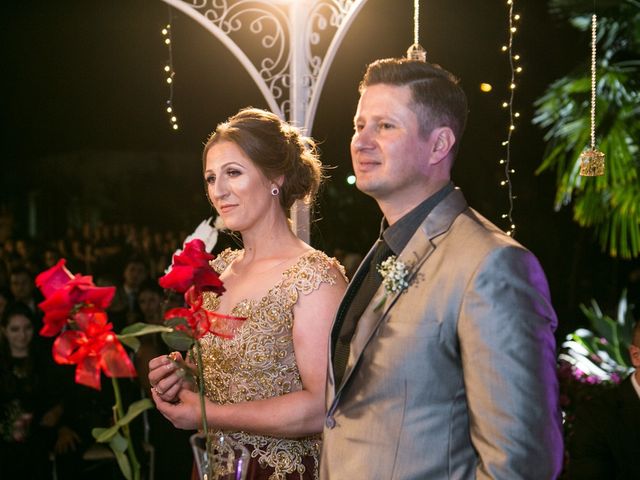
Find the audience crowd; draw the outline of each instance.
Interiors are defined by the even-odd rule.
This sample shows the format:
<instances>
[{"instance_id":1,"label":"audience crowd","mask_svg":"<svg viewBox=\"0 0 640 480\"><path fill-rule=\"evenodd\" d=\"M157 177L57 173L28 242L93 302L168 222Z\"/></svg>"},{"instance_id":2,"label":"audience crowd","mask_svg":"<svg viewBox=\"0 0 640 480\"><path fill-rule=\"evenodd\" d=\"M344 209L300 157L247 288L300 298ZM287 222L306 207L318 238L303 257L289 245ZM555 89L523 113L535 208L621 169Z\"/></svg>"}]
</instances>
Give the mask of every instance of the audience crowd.
<instances>
[{"instance_id":1,"label":"audience crowd","mask_svg":"<svg viewBox=\"0 0 640 480\"><path fill-rule=\"evenodd\" d=\"M51 352L52 340L38 335L42 322L42 314L37 305L42 299L34 281L38 273L53 266L63 257L70 272L91 275L98 286L116 286L116 293L108 312L116 332L133 322L161 323L168 296L158 285L157 280L170 263L172 254L181 244L188 232L157 231L128 224L85 224L79 231L69 228L63 238L44 244L21 238L5 238L0 247L0 449L0 463L3 477L29 479L108 479L120 477L116 462L108 448L95 443L91 434L91 428L109 426L112 421L113 390L109 379L102 378L102 391L74 383L74 368L55 364ZM132 430L144 468L144 477L148 479L188 478L192 465L187 432L175 429L153 409L132 423ZM135 379L121 379L120 384L126 402L150 396L146 370L149 359L168 351L159 336L144 337L141 348L132 357L139 376Z\"/></svg>"}]
</instances>

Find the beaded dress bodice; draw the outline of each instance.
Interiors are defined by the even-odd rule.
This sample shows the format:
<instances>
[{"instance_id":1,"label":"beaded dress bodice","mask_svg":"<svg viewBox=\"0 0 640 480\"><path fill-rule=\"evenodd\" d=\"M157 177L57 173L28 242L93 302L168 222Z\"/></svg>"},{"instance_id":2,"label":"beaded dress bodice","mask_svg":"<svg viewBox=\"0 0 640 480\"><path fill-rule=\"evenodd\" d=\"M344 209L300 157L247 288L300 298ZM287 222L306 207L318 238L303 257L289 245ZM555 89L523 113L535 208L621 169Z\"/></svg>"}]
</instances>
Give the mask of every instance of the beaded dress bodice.
<instances>
[{"instance_id":1,"label":"beaded dress bodice","mask_svg":"<svg viewBox=\"0 0 640 480\"><path fill-rule=\"evenodd\" d=\"M279 282L275 285L259 300L243 300L232 309L231 315L247 318L231 339L209 334L201 340L206 395L211 401L221 404L242 402L274 397L301 390L303 385L295 357L292 331L294 319L293 308L300 295L306 295L318 289L323 283L334 284L337 276L332 267L342 268L338 263L321 252L314 250L301 256L296 263L284 272ZM312 456L315 461L316 479L320 445L320 435L303 438L291 439L252 434L245 432L225 432L241 443L248 446L261 465L274 467L275 472L270 478L274 480L284 479L286 474L299 473L301 479L305 469L301 459L306 456ZM221 274L242 251L226 249L211 263L212 269ZM203 305L206 310L215 311L219 308L220 298L214 293L204 293Z\"/></svg>"}]
</instances>

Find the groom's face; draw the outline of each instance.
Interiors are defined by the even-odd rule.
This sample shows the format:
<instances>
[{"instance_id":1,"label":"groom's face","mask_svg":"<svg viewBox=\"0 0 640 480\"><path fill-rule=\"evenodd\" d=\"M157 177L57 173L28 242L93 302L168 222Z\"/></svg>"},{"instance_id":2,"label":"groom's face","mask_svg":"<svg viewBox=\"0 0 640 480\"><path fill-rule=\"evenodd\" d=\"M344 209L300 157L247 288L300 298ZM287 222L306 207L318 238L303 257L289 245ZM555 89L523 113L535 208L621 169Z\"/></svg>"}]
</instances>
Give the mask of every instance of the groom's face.
<instances>
[{"instance_id":1,"label":"groom's face","mask_svg":"<svg viewBox=\"0 0 640 480\"><path fill-rule=\"evenodd\" d=\"M359 189L379 201L406 195L410 197L412 192L423 191L425 178L430 174L427 157L430 146L430 138L424 139L420 134L418 117L411 107L413 94L408 86L398 86L386 84L376 84L367 87L362 93L354 120L354 133L351 144L352 163Z\"/></svg>"}]
</instances>

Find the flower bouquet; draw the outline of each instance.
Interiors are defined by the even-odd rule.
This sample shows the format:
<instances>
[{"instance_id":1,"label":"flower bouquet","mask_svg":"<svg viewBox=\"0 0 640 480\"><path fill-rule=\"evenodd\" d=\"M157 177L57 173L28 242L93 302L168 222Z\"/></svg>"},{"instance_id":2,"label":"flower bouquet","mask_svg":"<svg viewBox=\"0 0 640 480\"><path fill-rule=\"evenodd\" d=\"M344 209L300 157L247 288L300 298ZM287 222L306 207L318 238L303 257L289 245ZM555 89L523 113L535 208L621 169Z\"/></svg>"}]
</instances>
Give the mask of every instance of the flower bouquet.
<instances>
[{"instance_id":1,"label":"flower bouquet","mask_svg":"<svg viewBox=\"0 0 640 480\"><path fill-rule=\"evenodd\" d=\"M130 422L154 404L147 398L131 403L125 414L117 378L136 376L136 371L122 344L126 344L135 349L139 346L138 336L158 332L169 332L168 327L138 323L125 328L120 335L115 334L105 311L110 304L115 293L115 287L95 287L91 276L73 275L65 266L63 258L53 267L39 274L35 280L45 299L38 306L44 312L43 325L40 334L47 337L56 337L52 350L54 360L59 364L76 365L75 382L97 390L101 389L101 372L111 378L115 397L113 412L113 425L107 428L93 428L92 434L98 443L107 443L113 452L124 477L128 480L140 480L140 465L134 449L129 428Z\"/></svg>"},{"instance_id":2,"label":"flower bouquet","mask_svg":"<svg viewBox=\"0 0 640 480\"><path fill-rule=\"evenodd\" d=\"M196 238L186 243L183 250L174 254L172 264L167 273L159 281L161 287L183 293L188 308L175 308L165 312L165 323L172 331L161 334L164 340L171 348L178 350L189 350L191 358L196 360L196 372L187 362L177 361L173 356L168 357L177 364L185 376L190 378L198 387L202 424L202 432L195 434L190 438L200 478L209 480L218 479L228 479L241 480L245 478L249 458L249 454L246 448L221 433L217 438L210 438L206 420L202 349L199 340L208 333L231 339L245 318L218 314L202 308L204 292L224 293L224 288L218 274L211 267L209 262L215 258L207 252L203 241Z\"/></svg>"}]
</instances>

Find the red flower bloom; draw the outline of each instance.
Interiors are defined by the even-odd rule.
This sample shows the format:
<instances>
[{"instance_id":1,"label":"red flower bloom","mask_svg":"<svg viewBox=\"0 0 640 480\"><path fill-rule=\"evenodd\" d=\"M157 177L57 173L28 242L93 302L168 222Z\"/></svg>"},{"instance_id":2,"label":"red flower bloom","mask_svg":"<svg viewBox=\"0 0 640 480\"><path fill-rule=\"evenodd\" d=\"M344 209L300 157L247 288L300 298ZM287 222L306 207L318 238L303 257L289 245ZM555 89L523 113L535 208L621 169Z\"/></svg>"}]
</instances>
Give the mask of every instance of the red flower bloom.
<instances>
[{"instance_id":1,"label":"red flower bloom","mask_svg":"<svg viewBox=\"0 0 640 480\"><path fill-rule=\"evenodd\" d=\"M61 274L53 271L49 277L45 276L43 284L45 300L39 304L40 309L44 311L43 326L39 334L46 336L55 336L63 328L73 309L77 304L91 305L101 309L107 308L111 302L115 293L115 287L95 287L91 276L76 275L62 285L60 280ZM40 278L58 267L58 265L38 276ZM58 285L58 289L54 289L54 285Z\"/></svg>"},{"instance_id":2,"label":"red flower bloom","mask_svg":"<svg viewBox=\"0 0 640 480\"><path fill-rule=\"evenodd\" d=\"M93 307L84 307L74 314L71 320L76 328L63 332L55 341L53 347L53 356L55 361L60 364L76 364L75 382L100 390L100 375L102 370L109 377L136 377L136 372L126 352L112 330L114 326L108 322L106 313L101 309Z\"/></svg>"},{"instance_id":3,"label":"red flower bloom","mask_svg":"<svg viewBox=\"0 0 640 480\"><path fill-rule=\"evenodd\" d=\"M208 315L204 310L199 308L195 309L192 306L190 309L182 308L173 308L166 312L164 317L166 321L176 318L184 318L188 324L186 325L179 324L174 327L176 331L183 331L190 337L196 339L200 339L210 331L210 323Z\"/></svg>"},{"instance_id":4,"label":"red flower bloom","mask_svg":"<svg viewBox=\"0 0 640 480\"><path fill-rule=\"evenodd\" d=\"M36 285L40 290L46 299L54 293L61 288L73 278L73 274L65 267L66 259L61 259L55 266L39 274L35 280Z\"/></svg>"},{"instance_id":5,"label":"red flower bloom","mask_svg":"<svg viewBox=\"0 0 640 480\"><path fill-rule=\"evenodd\" d=\"M204 242L199 239L194 239L186 244L183 251L179 255L174 255L171 268L169 272L159 279L159 285L166 289L172 289L182 293L186 292L190 287L195 286L195 294L199 294L203 291L213 291L219 294L225 291L218 274L210 267L209 263L215 257L206 252Z\"/></svg>"},{"instance_id":6,"label":"red flower bloom","mask_svg":"<svg viewBox=\"0 0 640 480\"><path fill-rule=\"evenodd\" d=\"M174 326L176 330L185 332L190 337L197 340L201 338L209 332L225 338L233 338L237 330L247 318L216 313L201 308L202 302L202 296L195 296L193 287L185 293L185 297L190 305L190 309L182 308L177 308L171 309L165 313L164 317L166 321L176 318L184 318L188 325L180 324Z\"/></svg>"}]
</instances>

